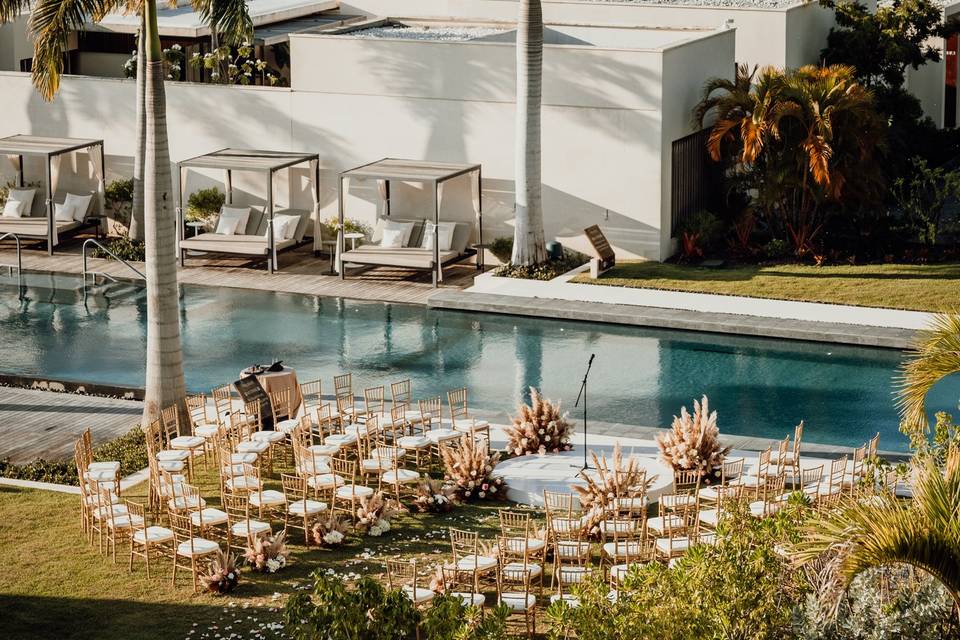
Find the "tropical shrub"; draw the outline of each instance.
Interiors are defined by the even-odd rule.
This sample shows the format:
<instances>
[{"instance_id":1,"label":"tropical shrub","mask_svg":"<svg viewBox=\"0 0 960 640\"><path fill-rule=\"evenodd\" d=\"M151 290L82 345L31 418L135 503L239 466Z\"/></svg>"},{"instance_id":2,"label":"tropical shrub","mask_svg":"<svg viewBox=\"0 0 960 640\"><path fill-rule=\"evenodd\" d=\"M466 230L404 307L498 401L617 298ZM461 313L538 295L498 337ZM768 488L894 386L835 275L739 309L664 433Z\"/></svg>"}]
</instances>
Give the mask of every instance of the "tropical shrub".
<instances>
[{"instance_id":1,"label":"tropical shrub","mask_svg":"<svg viewBox=\"0 0 960 640\"><path fill-rule=\"evenodd\" d=\"M103 243L110 252L108 253L99 247L95 247L91 254L95 258L114 260L114 255L121 260L139 262L145 262L145 242L134 240L125 235L106 239Z\"/></svg>"},{"instance_id":2,"label":"tropical shrub","mask_svg":"<svg viewBox=\"0 0 960 640\"><path fill-rule=\"evenodd\" d=\"M210 187L195 191L188 196L185 218L187 222L208 222L218 215L225 202L225 196L217 187Z\"/></svg>"},{"instance_id":3,"label":"tropical shrub","mask_svg":"<svg viewBox=\"0 0 960 640\"><path fill-rule=\"evenodd\" d=\"M502 263L509 263L512 255L513 241L513 236L500 236L491 241L488 247L489 251Z\"/></svg>"},{"instance_id":4,"label":"tropical shrub","mask_svg":"<svg viewBox=\"0 0 960 640\"><path fill-rule=\"evenodd\" d=\"M361 233L366 236L370 236L374 230L370 226L358 220L350 218L345 218L343 227L345 233ZM321 232L322 238L329 240L335 240L337 237L337 231L340 226L338 217L332 217L320 222Z\"/></svg>"},{"instance_id":5,"label":"tropical shrub","mask_svg":"<svg viewBox=\"0 0 960 640\"><path fill-rule=\"evenodd\" d=\"M505 429L508 440L507 451L515 455L551 453L572 450L570 440L572 425L567 419L567 414L561 413L560 402L554 403L542 397L539 391L530 387L530 405L523 403L519 406L517 416L512 418L512 424Z\"/></svg>"},{"instance_id":6,"label":"tropical shrub","mask_svg":"<svg viewBox=\"0 0 960 640\"><path fill-rule=\"evenodd\" d=\"M708 398L704 395L700 403L694 400L694 415L690 415L685 406L681 408L680 416L674 416L671 431L655 436L661 458L675 470L697 470L701 477L708 481L713 477L722 464L731 447L722 447L719 441L719 430L717 424L717 411L709 413Z\"/></svg>"},{"instance_id":7,"label":"tropical shrub","mask_svg":"<svg viewBox=\"0 0 960 640\"><path fill-rule=\"evenodd\" d=\"M501 604L491 610L485 611L473 606L465 606L459 597L439 594L434 599L431 606L425 613L421 625L421 637L431 640L502 640L507 638L506 625L509 609Z\"/></svg>"},{"instance_id":8,"label":"tropical shrub","mask_svg":"<svg viewBox=\"0 0 960 640\"><path fill-rule=\"evenodd\" d=\"M705 252L708 252L715 248L723 233L724 224L717 216L707 210L701 210L692 216L681 225L681 245L683 257L687 259L692 259L704 256Z\"/></svg>"},{"instance_id":9,"label":"tropical shrub","mask_svg":"<svg viewBox=\"0 0 960 640\"><path fill-rule=\"evenodd\" d=\"M445 481L450 484L457 499L463 501L488 500L503 499L505 488L504 479L498 477L490 477L500 458L500 453L488 453L486 446L478 444L475 438L465 437L456 444L442 447L441 454L444 467Z\"/></svg>"},{"instance_id":10,"label":"tropical shrub","mask_svg":"<svg viewBox=\"0 0 960 640\"><path fill-rule=\"evenodd\" d=\"M247 43L243 43L236 47L220 46L210 52L202 54L195 52L188 62L192 67L209 71L211 81L215 83L236 84L243 85L258 84L268 86L283 85L284 79L280 70L272 66L265 60L255 57L254 47Z\"/></svg>"},{"instance_id":11,"label":"tropical shrub","mask_svg":"<svg viewBox=\"0 0 960 640\"><path fill-rule=\"evenodd\" d=\"M905 223L910 231L920 243L930 246L935 245L940 229L946 203L960 198L960 171L929 167L926 160L919 157L911 158L912 171L906 176L896 177L891 191L894 201L902 213Z\"/></svg>"},{"instance_id":12,"label":"tropical shrub","mask_svg":"<svg viewBox=\"0 0 960 640\"><path fill-rule=\"evenodd\" d=\"M554 260L552 259L536 265L526 266L514 265L506 263L496 268L493 272L495 276L546 281L560 276L588 262L589 258L583 254L564 247L563 258Z\"/></svg>"}]
</instances>

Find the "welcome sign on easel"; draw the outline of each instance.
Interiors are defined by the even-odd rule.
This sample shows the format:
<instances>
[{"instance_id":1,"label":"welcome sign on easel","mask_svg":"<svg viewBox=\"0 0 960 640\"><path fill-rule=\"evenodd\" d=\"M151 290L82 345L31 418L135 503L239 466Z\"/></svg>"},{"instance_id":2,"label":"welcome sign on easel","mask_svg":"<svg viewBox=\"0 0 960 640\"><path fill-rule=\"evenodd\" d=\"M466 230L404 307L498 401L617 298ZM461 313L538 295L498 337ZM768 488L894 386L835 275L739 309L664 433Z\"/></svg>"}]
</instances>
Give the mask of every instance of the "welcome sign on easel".
<instances>
[{"instance_id":1,"label":"welcome sign on easel","mask_svg":"<svg viewBox=\"0 0 960 640\"><path fill-rule=\"evenodd\" d=\"M610 244L600 229L598 225L594 225L585 229L584 232L596 253L598 257L591 261L591 277L595 278L600 274L612 268L615 264L615 254Z\"/></svg>"}]
</instances>

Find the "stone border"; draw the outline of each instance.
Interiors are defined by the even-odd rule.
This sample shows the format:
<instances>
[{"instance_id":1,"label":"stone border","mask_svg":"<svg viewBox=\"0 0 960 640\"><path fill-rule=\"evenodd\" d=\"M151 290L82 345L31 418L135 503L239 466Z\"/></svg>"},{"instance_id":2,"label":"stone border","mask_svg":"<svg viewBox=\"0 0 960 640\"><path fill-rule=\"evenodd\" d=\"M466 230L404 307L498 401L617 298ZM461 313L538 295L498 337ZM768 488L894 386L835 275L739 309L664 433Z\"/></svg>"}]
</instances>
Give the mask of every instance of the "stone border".
<instances>
[{"instance_id":1,"label":"stone border","mask_svg":"<svg viewBox=\"0 0 960 640\"><path fill-rule=\"evenodd\" d=\"M757 316L693 311L689 310L594 302L463 291L440 290L428 298L427 305L432 308L617 324L692 331L820 342L829 342L871 347L904 349L910 346L915 336L915 330L839 323L773 318Z\"/></svg>"},{"instance_id":2,"label":"stone border","mask_svg":"<svg viewBox=\"0 0 960 640\"><path fill-rule=\"evenodd\" d=\"M8 486L12 487L48 491L77 495L81 494L78 486L10 478L0 477L0 486ZM120 491L122 492L147 480L149 473L149 468L144 468L120 480Z\"/></svg>"}]
</instances>

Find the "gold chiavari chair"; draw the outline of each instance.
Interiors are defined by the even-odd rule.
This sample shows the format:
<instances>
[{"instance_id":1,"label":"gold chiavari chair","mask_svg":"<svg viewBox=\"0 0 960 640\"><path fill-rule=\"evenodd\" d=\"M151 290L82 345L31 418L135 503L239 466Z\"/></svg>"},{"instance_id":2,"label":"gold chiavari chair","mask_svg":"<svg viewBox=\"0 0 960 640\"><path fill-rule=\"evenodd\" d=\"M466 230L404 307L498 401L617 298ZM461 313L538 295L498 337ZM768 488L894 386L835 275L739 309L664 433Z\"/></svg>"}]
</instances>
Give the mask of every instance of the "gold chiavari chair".
<instances>
[{"instance_id":1,"label":"gold chiavari chair","mask_svg":"<svg viewBox=\"0 0 960 640\"><path fill-rule=\"evenodd\" d=\"M318 409L328 403L323 403L322 390L322 383L320 379L310 380L299 384L304 409L303 413L309 415L313 413Z\"/></svg>"},{"instance_id":2,"label":"gold chiavari chair","mask_svg":"<svg viewBox=\"0 0 960 640\"><path fill-rule=\"evenodd\" d=\"M416 559L408 560L387 559L386 564L387 585L389 590L400 589L418 607L424 606L433 601L436 594L422 582Z\"/></svg>"},{"instance_id":3,"label":"gold chiavari chair","mask_svg":"<svg viewBox=\"0 0 960 640\"><path fill-rule=\"evenodd\" d=\"M855 495L861 487L861 482L865 476L866 466L866 461L868 457L869 443L866 443L862 446L854 449L852 461L848 463L845 477L842 483L843 488L851 497Z\"/></svg>"},{"instance_id":4,"label":"gold chiavari chair","mask_svg":"<svg viewBox=\"0 0 960 640\"><path fill-rule=\"evenodd\" d=\"M742 487L739 485L718 485L713 500L708 503L704 503L702 499L699 508L699 514L698 516L700 527L705 530L715 530L720 520L728 514L731 506L741 499ZM703 508L707 506L712 508Z\"/></svg>"},{"instance_id":5,"label":"gold chiavari chair","mask_svg":"<svg viewBox=\"0 0 960 640\"><path fill-rule=\"evenodd\" d=\"M656 540L655 545L657 557L666 562L685 554L688 549L698 542L698 518L697 503L678 505L671 513L672 518L665 520L663 533Z\"/></svg>"},{"instance_id":6,"label":"gold chiavari chair","mask_svg":"<svg viewBox=\"0 0 960 640\"><path fill-rule=\"evenodd\" d=\"M545 555L547 540L537 530L530 513L520 512L499 508L498 513L501 540L507 540L511 546L511 552L522 552L533 558L542 559Z\"/></svg>"},{"instance_id":7,"label":"gold chiavari chair","mask_svg":"<svg viewBox=\"0 0 960 640\"><path fill-rule=\"evenodd\" d=\"M647 534L645 529L640 527L624 532L618 539L604 544L603 553L609 564L609 577L611 589L616 590L625 577L633 570L656 559L655 539Z\"/></svg>"},{"instance_id":8,"label":"gold chiavari chair","mask_svg":"<svg viewBox=\"0 0 960 640\"><path fill-rule=\"evenodd\" d=\"M126 501L127 512L131 515L132 534L130 537L129 570L133 572L134 558L140 558L144 560L147 578L150 579L150 568L151 556L158 560L165 557L172 559L174 552L174 534L172 530L165 527L155 525L148 526L144 505L130 501Z\"/></svg>"},{"instance_id":9,"label":"gold chiavari chair","mask_svg":"<svg viewBox=\"0 0 960 640\"><path fill-rule=\"evenodd\" d=\"M485 605L486 597L475 585L472 580L463 581L464 575L453 565L446 565L440 567L440 574L442 578L442 587L445 594L459 599L465 607L474 607L480 610Z\"/></svg>"},{"instance_id":10,"label":"gold chiavari chair","mask_svg":"<svg viewBox=\"0 0 960 640\"><path fill-rule=\"evenodd\" d=\"M102 483L109 480L112 477L116 494L120 496L120 472L121 464L117 461L95 461L93 453L92 433L89 427L82 432L80 440L82 444L81 450L84 463L84 469L87 479L94 479L98 482Z\"/></svg>"},{"instance_id":11,"label":"gold chiavari chair","mask_svg":"<svg viewBox=\"0 0 960 640\"><path fill-rule=\"evenodd\" d=\"M349 512L351 520L355 525L357 519L357 512L361 499L368 498L374 494L374 489L357 483L357 465L356 461L350 461L334 458L331 462L331 470L336 477L343 481L343 484L339 484L334 491L334 498L332 502L334 511Z\"/></svg>"},{"instance_id":12,"label":"gold chiavari chair","mask_svg":"<svg viewBox=\"0 0 960 640\"><path fill-rule=\"evenodd\" d=\"M772 453L772 448L768 448L758 454L758 462L752 473L748 475L743 475L738 479L731 482L742 486L744 495L752 493L754 498L759 495L760 490L762 486L770 476L769 470Z\"/></svg>"},{"instance_id":13,"label":"gold chiavari chair","mask_svg":"<svg viewBox=\"0 0 960 640\"><path fill-rule=\"evenodd\" d=\"M690 470L674 470L674 486L672 494L661 496L659 504L661 510L671 511L681 506L692 505L696 505L702 477L701 476L699 470L694 469Z\"/></svg>"},{"instance_id":14,"label":"gold chiavari chair","mask_svg":"<svg viewBox=\"0 0 960 640\"><path fill-rule=\"evenodd\" d=\"M188 452L187 462L188 466L188 477L193 477L193 459L204 451L204 438L198 435L184 434L181 428L181 418L179 409L177 405L172 405L161 410L161 417L167 448L173 450L180 450Z\"/></svg>"},{"instance_id":15,"label":"gold chiavari chair","mask_svg":"<svg viewBox=\"0 0 960 640\"><path fill-rule=\"evenodd\" d=\"M830 471L826 484L821 481L816 499L817 506L821 508L831 508L838 503L843 493L848 465L849 456L845 455L831 462Z\"/></svg>"},{"instance_id":16,"label":"gold chiavari chair","mask_svg":"<svg viewBox=\"0 0 960 640\"><path fill-rule=\"evenodd\" d=\"M498 565L498 558L492 555L482 554L480 548L479 533L475 531L468 531L450 528L450 533L452 556L452 563L447 566L454 568L458 574L456 582L460 583L464 577L468 577L471 588L471 593L480 593L481 580L490 577L495 577Z\"/></svg>"},{"instance_id":17,"label":"gold chiavari chair","mask_svg":"<svg viewBox=\"0 0 960 640\"><path fill-rule=\"evenodd\" d=\"M698 493L698 498L702 506L712 503L718 502L718 498L720 491L719 487L724 487L738 483L742 476L745 463L745 458L736 458L738 459L726 460L721 464L721 469L719 483L701 487Z\"/></svg>"},{"instance_id":18,"label":"gold chiavari chair","mask_svg":"<svg viewBox=\"0 0 960 640\"><path fill-rule=\"evenodd\" d=\"M760 499L752 501L749 506L750 511L752 516L758 518L770 517L776 513L783 505L790 495L784 494L785 480L785 476L781 475L772 477L764 485L760 493Z\"/></svg>"},{"instance_id":19,"label":"gold chiavari chair","mask_svg":"<svg viewBox=\"0 0 960 640\"><path fill-rule=\"evenodd\" d=\"M178 513L190 513L201 510L206 507L206 502L200 494L198 487L182 482L176 481L172 474L165 472L161 472L164 479L164 483L169 489L166 496L167 500L167 508Z\"/></svg>"},{"instance_id":20,"label":"gold chiavari chair","mask_svg":"<svg viewBox=\"0 0 960 640\"><path fill-rule=\"evenodd\" d=\"M270 417L272 417L274 425L288 419L295 418L294 404L295 398L295 394L289 387L268 393L270 408Z\"/></svg>"},{"instance_id":21,"label":"gold chiavari chair","mask_svg":"<svg viewBox=\"0 0 960 640\"><path fill-rule=\"evenodd\" d=\"M788 451L781 457L780 452L771 457L771 465L778 467L780 472L783 473L789 470L791 474L791 484L798 482L801 474L800 463L800 458L801 446L804 428L804 422L801 420L799 424L795 427L793 440ZM789 444L789 435L787 439Z\"/></svg>"},{"instance_id":22,"label":"gold chiavari chair","mask_svg":"<svg viewBox=\"0 0 960 640\"><path fill-rule=\"evenodd\" d=\"M351 484L357 462L336 457L323 459L312 456L310 452L301 448L298 466L298 474L305 478L308 488L312 491L314 499L328 504L330 509L334 508L337 488L347 484L346 476L351 478Z\"/></svg>"},{"instance_id":23,"label":"gold chiavari chair","mask_svg":"<svg viewBox=\"0 0 960 640\"><path fill-rule=\"evenodd\" d=\"M286 500L285 505L284 529L302 529L304 534L304 542L307 547L311 545L310 533L312 520L318 517L327 510L327 504L307 498L308 488L306 478L299 475L281 474L281 482Z\"/></svg>"},{"instance_id":24,"label":"gold chiavari chair","mask_svg":"<svg viewBox=\"0 0 960 640\"><path fill-rule=\"evenodd\" d=\"M192 433L204 439L203 448L204 460L204 468L208 467L207 458L212 451L211 443L214 436L218 434L221 426L218 420L209 418L206 397L202 394L187 396L186 401L187 415L192 427Z\"/></svg>"},{"instance_id":25,"label":"gold chiavari chair","mask_svg":"<svg viewBox=\"0 0 960 640\"><path fill-rule=\"evenodd\" d=\"M384 442L378 447L381 451L379 460L384 461L383 454L388 454L386 460L389 464L389 469L383 472L379 480L380 487L390 492L399 504L403 504L402 499L405 495L411 498L415 496L421 477L420 471L404 468L402 463L405 457L402 453L404 450L398 447L396 442L390 443Z\"/></svg>"},{"instance_id":26,"label":"gold chiavari chair","mask_svg":"<svg viewBox=\"0 0 960 640\"><path fill-rule=\"evenodd\" d=\"M126 543L133 534L134 526L142 523L140 516L130 513L126 504L122 505L114 504L114 495L112 489L108 487L98 489L98 498L97 511L95 515L95 526L99 526L100 539L106 543L114 563L117 559L117 546Z\"/></svg>"},{"instance_id":27,"label":"gold chiavari chair","mask_svg":"<svg viewBox=\"0 0 960 640\"><path fill-rule=\"evenodd\" d=\"M564 593L565 586L576 582L573 578L577 572L584 572L590 567L592 554L590 541L586 536L585 528L579 518L573 519L565 517L548 515L548 527L553 554L553 569L551 579L551 588L557 588L560 594Z\"/></svg>"},{"instance_id":28,"label":"gold chiavari chair","mask_svg":"<svg viewBox=\"0 0 960 640\"><path fill-rule=\"evenodd\" d=\"M466 386L447 392L447 399L451 423L453 430L476 437L484 437L489 443L489 423L484 420L479 420L469 415L468 404L468 392Z\"/></svg>"},{"instance_id":29,"label":"gold chiavari chair","mask_svg":"<svg viewBox=\"0 0 960 640\"><path fill-rule=\"evenodd\" d=\"M435 456L435 460L441 461L440 451L442 446L453 443L460 440L464 434L451 428L449 424L442 421L442 399L438 396L419 400L419 408L423 423L424 435L432 441L431 454Z\"/></svg>"},{"instance_id":30,"label":"gold chiavari chair","mask_svg":"<svg viewBox=\"0 0 960 640\"><path fill-rule=\"evenodd\" d=\"M269 523L252 518L250 512L249 496L244 494L227 494L222 497L222 505L228 516L228 548L236 548L241 552L248 547L252 547L256 539L262 537L268 537L273 534Z\"/></svg>"},{"instance_id":31,"label":"gold chiavari chair","mask_svg":"<svg viewBox=\"0 0 960 640\"><path fill-rule=\"evenodd\" d=\"M177 569L189 570L192 576L194 593L199 592L199 578L201 574L201 569L208 567L210 562L220 550L219 544L214 541L195 535L195 530L190 517L173 512L169 512L170 528L174 534L174 564L171 584L176 586Z\"/></svg>"},{"instance_id":32,"label":"gold chiavari chair","mask_svg":"<svg viewBox=\"0 0 960 640\"><path fill-rule=\"evenodd\" d=\"M353 394L352 379L352 373L348 373L336 375L333 379L335 396L340 396L341 394L348 393L352 396Z\"/></svg>"},{"instance_id":33,"label":"gold chiavari chair","mask_svg":"<svg viewBox=\"0 0 960 640\"><path fill-rule=\"evenodd\" d=\"M287 500L284 492L271 489L265 489L262 482L258 486L251 490L247 494L250 507L257 509L257 517L262 520L266 516L268 520L286 521L286 512Z\"/></svg>"},{"instance_id":34,"label":"gold chiavari chair","mask_svg":"<svg viewBox=\"0 0 960 640\"><path fill-rule=\"evenodd\" d=\"M811 501L816 500L820 492L820 488L824 473L824 465L821 465L802 470L799 479L799 488L807 497Z\"/></svg>"},{"instance_id":35,"label":"gold chiavari chair","mask_svg":"<svg viewBox=\"0 0 960 640\"><path fill-rule=\"evenodd\" d=\"M363 393L364 399L364 407L363 414L358 417L362 423L370 416L375 416L382 421L385 416L385 400L384 396L385 392L384 386L380 386L365 388Z\"/></svg>"},{"instance_id":36,"label":"gold chiavari chair","mask_svg":"<svg viewBox=\"0 0 960 640\"><path fill-rule=\"evenodd\" d=\"M530 568L511 564L497 568L497 591L498 603L506 606L509 610L511 615L519 614L523 616L525 632L528 638L532 638L536 632L536 620L537 598L531 591L531 584L537 577Z\"/></svg>"},{"instance_id":37,"label":"gold chiavari chair","mask_svg":"<svg viewBox=\"0 0 960 640\"><path fill-rule=\"evenodd\" d=\"M410 379L405 379L391 384L391 395L392 405L406 405L407 409L405 415L408 424L411 430L411 435L415 435L423 431L422 427L423 419L419 410L419 406L414 400L412 396L412 385ZM414 430L417 426L420 429Z\"/></svg>"},{"instance_id":38,"label":"gold chiavari chair","mask_svg":"<svg viewBox=\"0 0 960 640\"><path fill-rule=\"evenodd\" d=\"M406 416L407 404L394 404L390 409L391 421L385 432L389 433L392 441L405 450L413 453L415 461L415 467L417 471L422 473L428 471L430 456L430 450L433 444L429 438L422 434L416 434L406 435L408 422ZM424 456L427 464L422 464L420 456Z\"/></svg>"}]
</instances>

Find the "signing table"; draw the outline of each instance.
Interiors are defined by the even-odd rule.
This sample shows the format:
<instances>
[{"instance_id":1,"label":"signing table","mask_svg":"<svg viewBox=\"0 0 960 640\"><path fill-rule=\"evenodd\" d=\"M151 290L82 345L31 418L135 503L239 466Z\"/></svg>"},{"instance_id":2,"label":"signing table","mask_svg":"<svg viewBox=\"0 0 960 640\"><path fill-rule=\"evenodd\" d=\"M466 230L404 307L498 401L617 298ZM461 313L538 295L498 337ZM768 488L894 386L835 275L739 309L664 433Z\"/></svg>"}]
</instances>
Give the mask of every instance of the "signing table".
<instances>
[{"instance_id":1,"label":"signing table","mask_svg":"<svg viewBox=\"0 0 960 640\"><path fill-rule=\"evenodd\" d=\"M293 368L284 366L280 371L264 371L253 374L250 368L241 371L240 376L241 378L253 375L258 381L264 390L269 394L275 393L286 389L290 390L293 401L292 411L294 416L298 413L302 402L302 398L296 372Z\"/></svg>"}]
</instances>

